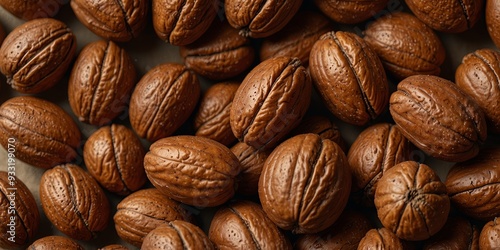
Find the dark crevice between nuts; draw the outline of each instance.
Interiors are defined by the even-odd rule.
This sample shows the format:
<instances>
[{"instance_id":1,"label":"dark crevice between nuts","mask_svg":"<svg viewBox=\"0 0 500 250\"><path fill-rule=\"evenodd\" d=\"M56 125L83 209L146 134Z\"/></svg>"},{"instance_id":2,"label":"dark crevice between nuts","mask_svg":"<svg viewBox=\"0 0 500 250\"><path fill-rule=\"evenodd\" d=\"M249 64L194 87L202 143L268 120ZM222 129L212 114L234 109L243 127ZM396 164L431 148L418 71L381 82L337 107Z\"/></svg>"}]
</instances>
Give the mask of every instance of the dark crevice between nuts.
<instances>
[{"instance_id":1,"label":"dark crevice between nuts","mask_svg":"<svg viewBox=\"0 0 500 250\"><path fill-rule=\"evenodd\" d=\"M169 222L168 225L169 226L174 230L175 230L177 234L181 240L183 248L183 250L187 250L189 249L187 245L187 242L185 238L183 233L171 222Z\"/></svg>"},{"instance_id":2,"label":"dark crevice between nuts","mask_svg":"<svg viewBox=\"0 0 500 250\"><path fill-rule=\"evenodd\" d=\"M87 117L90 122L94 122L89 120L93 119L95 116L97 119L98 115L94 116L92 113L94 112L94 106L97 105L96 99L97 97L97 93L99 89L99 85L103 83L102 79L104 70L105 69L105 65L104 65L109 52L110 42L108 41L104 50L104 54L101 61L99 71L99 77L98 84L95 88L93 92L92 98L91 102L89 106L90 108L89 112L88 117ZM99 105L97 106L100 106L100 102Z\"/></svg>"},{"instance_id":3,"label":"dark crevice between nuts","mask_svg":"<svg viewBox=\"0 0 500 250\"><path fill-rule=\"evenodd\" d=\"M125 7L122 1L123 0L116 0L116 1L122 12L123 17L124 19L125 27L127 31L127 33L129 33L131 37L134 37L133 29L130 26L130 19L128 15ZM108 43L109 45L109 42Z\"/></svg>"},{"instance_id":4,"label":"dark crevice between nuts","mask_svg":"<svg viewBox=\"0 0 500 250\"><path fill-rule=\"evenodd\" d=\"M474 226L468 219L467 222L469 227L470 235L468 239L467 246L468 246L468 250L472 250L473 248L475 227Z\"/></svg>"},{"instance_id":5,"label":"dark crevice between nuts","mask_svg":"<svg viewBox=\"0 0 500 250\"><path fill-rule=\"evenodd\" d=\"M230 206L228 206L228 209L236 215L237 215L238 219L240 219L243 223L251 236L254 244L255 249L260 250L262 249L257 239L254 234L254 233L251 229L250 223L246 220L243 217L237 210Z\"/></svg>"},{"instance_id":6,"label":"dark crevice between nuts","mask_svg":"<svg viewBox=\"0 0 500 250\"><path fill-rule=\"evenodd\" d=\"M116 128L113 124L110 128L110 132L111 142L114 157L113 158L115 162L121 181L124 187L120 192L123 192L128 193L130 190L123 176L122 169L117 158L117 157L119 154L120 153L116 151L116 146L115 133L114 129Z\"/></svg>"},{"instance_id":7,"label":"dark crevice between nuts","mask_svg":"<svg viewBox=\"0 0 500 250\"><path fill-rule=\"evenodd\" d=\"M470 17L468 12L468 8L465 5L464 1L462 0L458 0L458 1L460 5L464 16L467 24L467 29L470 29L471 27Z\"/></svg>"},{"instance_id":8,"label":"dark crevice between nuts","mask_svg":"<svg viewBox=\"0 0 500 250\"><path fill-rule=\"evenodd\" d=\"M91 231L89 227L88 221L83 217L82 213L78 210L78 206L76 203L77 199L75 190L74 189L74 183L76 183L74 179L73 175L67 166L63 166L61 170L64 170L68 176L70 180L70 182L68 186L68 190L70 194L70 201L72 205L72 209L78 217L84 223L85 227L90 233L93 239L95 236L94 232ZM88 210L91 211L91 209Z\"/></svg>"},{"instance_id":9,"label":"dark crevice between nuts","mask_svg":"<svg viewBox=\"0 0 500 250\"><path fill-rule=\"evenodd\" d=\"M174 36L174 32L172 32L177 26L178 21L179 23L180 17L181 15L187 0L183 0L180 2L176 4L180 7L174 12L175 14L173 20L175 20L175 23L172 28L168 35L168 41L166 42L171 42L172 40L176 40Z\"/></svg>"}]
</instances>

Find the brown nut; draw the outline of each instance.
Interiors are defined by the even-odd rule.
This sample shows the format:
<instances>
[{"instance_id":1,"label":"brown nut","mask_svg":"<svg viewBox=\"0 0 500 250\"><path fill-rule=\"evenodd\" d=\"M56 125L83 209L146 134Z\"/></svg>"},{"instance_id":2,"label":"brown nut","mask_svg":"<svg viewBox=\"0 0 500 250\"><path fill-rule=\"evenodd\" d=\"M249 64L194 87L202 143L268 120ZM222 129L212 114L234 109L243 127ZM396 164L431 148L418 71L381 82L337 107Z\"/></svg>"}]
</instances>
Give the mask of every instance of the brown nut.
<instances>
[{"instance_id":1,"label":"brown nut","mask_svg":"<svg viewBox=\"0 0 500 250\"><path fill-rule=\"evenodd\" d=\"M21 1L17 0L0 0L0 5L6 10L15 16L22 19L26 20L30 20L40 18L45 18L52 17L56 16L59 12L60 8L70 1L64 0L25 0Z\"/></svg>"},{"instance_id":2,"label":"brown nut","mask_svg":"<svg viewBox=\"0 0 500 250\"><path fill-rule=\"evenodd\" d=\"M192 43L205 33L216 16L218 9L218 2L214 0L152 0L152 16L154 30L159 38L172 45L181 46Z\"/></svg>"},{"instance_id":3,"label":"brown nut","mask_svg":"<svg viewBox=\"0 0 500 250\"><path fill-rule=\"evenodd\" d=\"M500 48L500 3L499 1L491 0L486 0L486 5L485 9L486 13L485 16L487 28L490 36L493 41L498 48Z\"/></svg>"},{"instance_id":4,"label":"brown nut","mask_svg":"<svg viewBox=\"0 0 500 250\"><path fill-rule=\"evenodd\" d=\"M39 189L41 204L46 216L49 220L58 230L74 239L81 240L90 240L96 237L97 233L102 231L107 227L110 214L110 204L104 192L91 175L78 166L70 164L64 164L45 171L40 180L40 185Z\"/></svg>"},{"instance_id":5,"label":"brown nut","mask_svg":"<svg viewBox=\"0 0 500 250\"><path fill-rule=\"evenodd\" d=\"M60 81L69 67L74 57L76 49L76 38L72 32L63 22L50 18L42 18L29 21L13 29L5 39L0 49L0 71L6 76L8 84L14 89L22 93L35 94L46 90L50 88Z\"/></svg>"},{"instance_id":6,"label":"brown nut","mask_svg":"<svg viewBox=\"0 0 500 250\"><path fill-rule=\"evenodd\" d=\"M135 88L131 96L129 111L130 121L132 127L138 135L152 142L172 134L187 120L197 104L201 89L199 82L195 74L191 72L183 65L175 63L165 63L157 66L153 68L144 75Z\"/></svg>"},{"instance_id":7,"label":"brown nut","mask_svg":"<svg viewBox=\"0 0 500 250\"><path fill-rule=\"evenodd\" d=\"M118 236L125 241L139 248L147 234L159 226L167 224L171 221L180 220L192 221L193 219L186 207L180 203L173 200L163 194L155 188L150 188L137 191L124 198L117 206L117 211L113 218Z\"/></svg>"},{"instance_id":8,"label":"brown nut","mask_svg":"<svg viewBox=\"0 0 500 250\"><path fill-rule=\"evenodd\" d=\"M222 22L216 20L204 35L194 42L188 45L180 47L179 52L187 67L191 69L198 74L204 77L215 80L222 80L237 76L244 72L252 66L254 60L255 54L250 38L244 37L239 35L237 30L231 26L226 22Z\"/></svg>"},{"instance_id":9,"label":"brown nut","mask_svg":"<svg viewBox=\"0 0 500 250\"><path fill-rule=\"evenodd\" d=\"M100 40L86 45L80 53L73 67L68 84L68 95L69 103L73 111L80 121L100 126L107 124L123 112L127 104L136 82L136 71L131 59L128 55L126 51L111 41Z\"/></svg>"},{"instance_id":10,"label":"brown nut","mask_svg":"<svg viewBox=\"0 0 500 250\"><path fill-rule=\"evenodd\" d=\"M372 229L368 231L364 237L360 241L357 250L371 250L375 249L394 250L399 250L404 249L403 242L392 232L386 228L381 228L377 229Z\"/></svg>"},{"instance_id":11,"label":"brown nut","mask_svg":"<svg viewBox=\"0 0 500 250\"><path fill-rule=\"evenodd\" d=\"M457 86L465 93L474 99L484 112L486 120L488 124L488 131L495 133L500 133L500 53L491 49L481 49L466 55L456 70L455 79Z\"/></svg>"},{"instance_id":12,"label":"brown nut","mask_svg":"<svg viewBox=\"0 0 500 250\"><path fill-rule=\"evenodd\" d=\"M500 247L500 218L496 218L484 225L480 233L479 244L479 249L484 250L490 250L499 249Z\"/></svg>"},{"instance_id":13,"label":"brown nut","mask_svg":"<svg viewBox=\"0 0 500 250\"><path fill-rule=\"evenodd\" d=\"M478 156L468 161L455 164L449 171L445 182L450 198L455 207L467 215L474 218L482 220L490 220L500 215L500 185L499 181L500 175L500 147L482 149Z\"/></svg>"},{"instance_id":14,"label":"brown nut","mask_svg":"<svg viewBox=\"0 0 500 250\"><path fill-rule=\"evenodd\" d=\"M286 1L280 0L260 0L256 1L238 0L226 0L224 3L226 17L231 26L239 30L242 36L249 36L253 38L261 38L269 36L277 32L283 28L298 11L303 1L299 0Z\"/></svg>"},{"instance_id":15,"label":"brown nut","mask_svg":"<svg viewBox=\"0 0 500 250\"><path fill-rule=\"evenodd\" d=\"M470 249L479 250L479 236L480 232L477 227L468 220L462 217L454 216L450 216L447 222L441 230L435 235L430 238L424 242L423 250L430 250L453 249Z\"/></svg>"},{"instance_id":16,"label":"brown nut","mask_svg":"<svg viewBox=\"0 0 500 250\"><path fill-rule=\"evenodd\" d=\"M70 162L75 159L78 154L76 150L80 143L81 134L78 127L69 115L60 107L48 101L33 97L24 96L20 97L14 97L4 102L0 107L0 142L5 149L8 149L8 143L14 144L16 151L16 158L36 167L43 168L49 168L59 164Z\"/></svg>"},{"instance_id":17,"label":"brown nut","mask_svg":"<svg viewBox=\"0 0 500 250\"><path fill-rule=\"evenodd\" d=\"M197 136L181 135L164 138L153 143L150 148L144 159L144 166L148 177L152 184L162 192L173 199L184 203L190 205L202 207L209 207L221 205L232 197L235 191L235 178L240 171L240 164L237 158L227 147L213 140Z\"/></svg>"},{"instance_id":18,"label":"brown nut","mask_svg":"<svg viewBox=\"0 0 500 250\"><path fill-rule=\"evenodd\" d=\"M198 249L211 250L215 249L212 243L202 229L191 223L180 220L176 220L163 225L159 226L147 234L140 249L143 250L175 249Z\"/></svg>"},{"instance_id":19,"label":"brown nut","mask_svg":"<svg viewBox=\"0 0 500 250\"><path fill-rule=\"evenodd\" d=\"M0 247L4 249L12 249L22 247L33 240L38 230L40 222L40 216L35 198L29 189L20 179L15 176L15 161L10 160L15 159L12 153L8 153L7 172L0 170L0 220L3 230L0 239Z\"/></svg>"},{"instance_id":20,"label":"brown nut","mask_svg":"<svg viewBox=\"0 0 500 250\"><path fill-rule=\"evenodd\" d=\"M47 236L37 240L26 249L29 250L84 250L84 248L75 241L69 238L61 236Z\"/></svg>"},{"instance_id":21,"label":"brown nut","mask_svg":"<svg viewBox=\"0 0 500 250\"><path fill-rule=\"evenodd\" d=\"M228 204L217 211L214 216L211 222L208 234L210 239L218 249L280 249L284 250L288 249L292 249L291 243L275 224L267 217L261 206L253 202L241 200Z\"/></svg>"},{"instance_id":22,"label":"brown nut","mask_svg":"<svg viewBox=\"0 0 500 250\"><path fill-rule=\"evenodd\" d=\"M316 42L311 50L309 62L310 66L309 69L315 86L327 107L336 117L350 124L357 125L364 125L376 118L384 111L387 106L389 97L389 88L387 79L381 63L376 53L364 42L362 38L353 33L340 31L336 32L332 31L325 34Z\"/></svg>"},{"instance_id":23,"label":"brown nut","mask_svg":"<svg viewBox=\"0 0 500 250\"><path fill-rule=\"evenodd\" d=\"M454 83L440 77L427 75L417 75L406 78L398 84L397 89L390 97L390 112L401 133L416 146L425 152L438 159L456 162L464 161L472 158L478 154L480 145L487 139L487 126L483 112L475 102L458 88Z\"/></svg>"},{"instance_id":24,"label":"brown nut","mask_svg":"<svg viewBox=\"0 0 500 250\"><path fill-rule=\"evenodd\" d=\"M355 0L351 1L339 0L314 0L314 3L323 13L336 22L348 24L353 24L358 23L364 21L368 19L386 7L389 0L372 0L368 1L364 0Z\"/></svg>"},{"instance_id":25,"label":"brown nut","mask_svg":"<svg viewBox=\"0 0 500 250\"><path fill-rule=\"evenodd\" d=\"M481 17L483 9L483 0L458 0L444 1L422 0L405 0L405 1L409 8L414 14L417 17L424 23L433 29L441 32L458 33L471 29L479 19Z\"/></svg>"},{"instance_id":26,"label":"brown nut","mask_svg":"<svg viewBox=\"0 0 500 250\"><path fill-rule=\"evenodd\" d=\"M245 195L253 196L258 194L258 184L264 163L270 153L270 150L258 150L242 142L239 142L232 147L231 146L231 150L239 160L241 167L241 171L237 178L238 180L238 184L237 193Z\"/></svg>"},{"instance_id":27,"label":"brown nut","mask_svg":"<svg viewBox=\"0 0 500 250\"><path fill-rule=\"evenodd\" d=\"M406 161L398 164L386 171L383 176L379 179L375 194L374 202L377 210L377 214L383 226L395 233L399 238L414 241L427 239L438 232L445 225L450 209L450 200L446 192L446 187L440 180L438 175L429 166L412 161Z\"/></svg>"},{"instance_id":28,"label":"brown nut","mask_svg":"<svg viewBox=\"0 0 500 250\"><path fill-rule=\"evenodd\" d=\"M329 227L337 220L347 204L351 187L351 178L347 164L346 156L337 144L327 139L323 139L317 134L302 134L291 138L282 143L274 149L265 162L259 181L259 197L264 210L271 220L281 228L297 234L316 233Z\"/></svg>"},{"instance_id":29,"label":"brown nut","mask_svg":"<svg viewBox=\"0 0 500 250\"><path fill-rule=\"evenodd\" d=\"M113 245L108 245L98 249L99 250L129 250L128 248L122 245L116 244L111 244Z\"/></svg>"},{"instance_id":30,"label":"brown nut","mask_svg":"<svg viewBox=\"0 0 500 250\"><path fill-rule=\"evenodd\" d=\"M345 154L347 151L347 144L342 136L340 131L336 124L326 116L321 116L317 115L315 116L309 116L305 117L297 127L290 133L291 137L300 134L312 133L317 134L322 138L331 140L339 145Z\"/></svg>"},{"instance_id":31,"label":"brown nut","mask_svg":"<svg viewBox=\"0 0 500 250\"><path fill-rule=\"evenodd\" d=\"M384 16L370 24L364 32L364 40L370 45L380 58L386 70L390 72L393 76L400 80L412 75L439 75L441 70L440 67L444 62L446 54L444 47L440 39L431 28L427 26L414 16L410 14L401 12L397 12L390 15Z\"/></svg>"},{"instance_id":32,"label":"brown nut","mask_svg":"<svg viewBox=\"0 0 500 250\"><path fill-rule=\"evenodd\" d=\"M137 37L145 28L147 21L149 4L149 0L121 0L117 1L113 0L71 0L70 5L78 20L91 31L97 35L108 40L120 42L127 42Z\"/></svg>"},{"instance_id":33,"label":"brown nut","mask_svg":"<svg viewBox=\"0 0 500 250\"><path fill-rule=\"evenodd\" d=\"M272 148L290 131L298 124L306 112L310 102L312 89L310 77L306 69L301 64L299 58L281 57L275 57L262 62L253 69L245 78L236 92L230 112L230 122L233 133L239 140L248 144L258 149L267 149Z\"/></svg>"},{"instance_id":34,"label":"brown nut","mask_svg":"<svg viewBox=\"0 0 500 250\"><path fill-rule=\"evenodd\" d=\"M121 195L126 195L139 189L146 182L147 178L144 170L143 163L145 152L140 141L132 130L122 125L112 124L114 125L102 127L92 134L85 143L83 151L83 155L86 167L90 174L106 189L111 192Z\"/></svg>"}]
</instances>

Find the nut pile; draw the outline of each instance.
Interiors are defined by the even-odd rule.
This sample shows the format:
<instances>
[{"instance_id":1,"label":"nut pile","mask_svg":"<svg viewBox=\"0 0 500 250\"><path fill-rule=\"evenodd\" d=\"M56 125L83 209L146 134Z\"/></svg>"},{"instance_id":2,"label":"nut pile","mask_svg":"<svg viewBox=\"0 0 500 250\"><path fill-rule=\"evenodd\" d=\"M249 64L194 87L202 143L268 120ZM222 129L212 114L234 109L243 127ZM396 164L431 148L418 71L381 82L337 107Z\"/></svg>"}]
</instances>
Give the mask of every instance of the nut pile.
<instances>
[{"instance_id":1,"label":"nut pile","mask_svg":"<svg viewBox=\"0 0 500 250\"><path fill-rule=\"evenodd\" d=\"M499 249L500 241L500 51L500 1L494 0L354 0L279 1L275 0L121 0L0 0L2 11L21 24L5 30L0 22L0 77L2 96L0 107L0 144L3 148L0 166L0 248L5 249L242 249L440 249L451 246L455 249ZM132 53L145 53L141 58L160 57L161 47L173 50L178 54L153 65ZM82 44L74 22L97 40ZM486 47L467 50L476 33ZM462 46L459 64L452 66L456 46ZM146 44L153 39L159 43Z\"/></svg>"}]
</instances>

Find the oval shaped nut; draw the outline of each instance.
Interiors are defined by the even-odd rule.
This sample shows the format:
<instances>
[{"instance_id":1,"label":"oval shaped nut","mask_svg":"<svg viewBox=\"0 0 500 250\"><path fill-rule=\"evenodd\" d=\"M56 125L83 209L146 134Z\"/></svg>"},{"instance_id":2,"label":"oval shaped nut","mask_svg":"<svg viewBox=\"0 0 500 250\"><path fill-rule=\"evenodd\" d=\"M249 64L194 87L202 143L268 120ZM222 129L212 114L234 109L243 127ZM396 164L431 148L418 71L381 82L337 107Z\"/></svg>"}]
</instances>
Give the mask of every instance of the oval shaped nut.
<instances>
[{"instance_id":1,"label":"oval shaped nut","mask_svg":"<svg viewBox=\"0 0 500 250\"><path fill-rule=\"evenodd\" d=\"M148 177L152 184L162 192L173 199L184 203L190 205L201 207L211 207L220 205L227 201L234 195L236 182L235 178L239 173L241 168L238 160L234 154L225 146L215 141L203 137L195 136L182 135L164 138L152 144L144 159L144 166Z\"/></svg>"},{"instance_id":2,"label":"oval shaped nut","mask_svg":"<svg viewBox=\"0 0 500 250\"><path fill-rule=\"evenodd\" d=\"M388 82L382 65L377 55L360 37L353 33L339 31L338 33L333 31L325 34L316 42L311 50L309 63L310 65L309 69L314 83L326 106L336 117L350 124L357 125L363 125L376 118L384 111L388 104L389 92Z\"/></svg>"},{"instance_id":3,"label":"oval shaped nut","mask_svg":"<svg viewBox=\"0 0 500 250\"><path fill-rule=\"evenodd\" d=\"M56 0L58 1L50 0L27 0L23 1L13 0L0 0L0 5L6 10L15 16L22 19L26 20L30 20L40 18L47 18L56 16L61 8L70 1L66 1Z\"/></svg>"},{"instance_id":4,"label":"oval shaped nut","mask_svg":"<svg viewBox=\"0 0 500 250\"><path fill-rule=\"evenodd\" d=\"M111 192L121 195L126 195L137 190L144 185L147 180L143 165L145 151L138 137L130 129L123 125L114 124L110 126L101 127L91 135L85 143L83 151L83 155L86 167L90 174L106 189Z\"/></svg>"},{"instance_id":5,"label":"oval shaped nut","mask_svg":"<svg viewBox=\"0 0 500 250\"><path fill-rule=\"evenodd\" d=\"M153 26L158 37L168 43L178 46L186 45L192 43L205 33L217 15L219 4L216 0L152 0Z\"/></svg>"},{"instance_id":6,"label":"oval shaped nut","mask_svg":"<svg viewBox=\"0 0 500 250\"><path fill-rule=\"evenodd\" d=\"M0 48L0 71L6 76L8 84L14 89L22 93L33 94L44 91L52 87L61 80L69 67L74 57L76 50L76 38L72 32L63 22L50 18L43 18L29 21L14 28L5 39Z\"/></svg>"},{"instance_id":7,"label":"oval shaped nut","mask_svg":"<svg viewBox=\"0 0 500 250\"><path fill-rule=\"evenodd\" d=\"M331 140L341 147L344 153L347 153L347 144L342 136L340 131L336 124L326 116L316 115L305 117L295 129L290 133L291 137L301 134L311 133L318 134L322 138Z\"/></svg>"},{"instance_id":8,"label":"oval shaped nut","mask_svg":"<svg viewBox=\"0 0 500 250\"><path fill-rule=\"evenodd\" d=\"M331 19L339 23L352 24L359 23L368 19L386 7L389 1L390 0L371 0L373 1L359 0L348 1L340 0L314 0L314 4L326 15Z\"/></svg>"},{"instance_id":9,"label":"oval shaped nut","mask_svg":"<svg viewBox=\"0 0 500 250\"><path fill-rule=\"evenodd\" d=\"M275 148L266 160L259 181L259 196L263 209L271 220L282 229L289 230L297 234L317 233L329 227L337 220L347 204L351 188L351 176L348 169L346 156L337 144L329 140L322 138L315 134L302 134L288 139Z\"/></svg>"},{"instance_id":10,"label":"oval shaped nut","mask_svg":"<svg viewBox=\"0 0 500 250\"><path fill-rule=\"evenodd\" d=\"M91 175L78 166L71 164L66 164L57 166L44 172L40 180L40 185L39 189L41 204L46 216L49 220L58 230L72 238L78 240L84 240L89 241L96 237L97 233L102 231L107 227L110 214L110 204L104 192Z\"/></svg>"},{"instance_id":11,"label":"oval shaped nut","mask_svg":"<svg viewBox=\"0 0 500 250\"><path fill-rule=\"evenodd\" d=\"M55 236L47 236L39 239L34 242L26 249L33 250L49 250L47 249L56 250L84 250L84 248L79 244L75 241L67 237L61 236L57 236L53 235Z\"/></svg>"},{"instance_id":12,"label":"oval shaped nut","mask_svg":"<svg viewBox=\"0 0 500 250\"><path fill-rule=\"evenodd\" d=\"M147 234L156 228L162 225L167 225L170 221L181 220L191 222L193 219L186 206L165 196L161 192L154 188L149 188L137 191L124 198L117 206L117 210L113 218L118 236L125 241L137 247L141 246Z\"/></svg>"},{"instance_id":13,"label":"oval shaped nut","mask_svg":"<svg viewBox=\"0 0 500 250\"><path fill-rule=\"evenodd\" d=\"M397 12L382 17L370 24L364 32L364 40L370 45L380 58L386 70L390 72L393 76L400 80L412 75L439 75L441 71L440 67L444 62L446 55L444 47L440 39L432 29L427 26L412 14Z\"/></svg>"},{"instance_id":14,"label":"oval shaped nut","mask_svg":"<svg viewBox=\"0 0 500 250\"><path fill-rule=\"evenodd\" d=\"M119 42L126 42L138 37L145 27L147 23L149 4L149 0L121 0L117 1L113 0L72 0L70 4L73 11L80 22L91 31L104 39Z\"/></svg>"},{"instance_id":15,"label":"oval shaped nut","mask_svg":"<svg viewBox=\"0 0 500 250\"><path fill-rule=\"evenodd\" d=\"M141 249L144 250L171 249L200 249L211 250L215 249L212 243L202 229L191 223L180 220L175 220L165 225L161 225L150 232L144 239Z\"/></svg>"},{"instance_id":16,"label":"oval shaped nut","mask_svg":"<svg viewBox=\"0 0 500 250\"><path fill-rule=\"evenodd\" d=\"M202 97L196 114L194 120L195 135L205 137L217 141L226 146L230 146L236 139L231 129L230 122L230 111L235 94L240 84L237 82L225 82L219 83L210 86Z\"/></svg>"},{"instance_id":17,"label":"oval shaped nut","mask_svg":"<svg viewBox=\"0 0 500 250\"><path fill-rule=\"evenodd\" d=\"M483 227L480 234L479 245L479 249L490 250L496 249L500 248L500 218L496 218L486 223Z\"/></svg>"},{"instance_id":18,"label":"oval shaped nut","mask_svg":"<svg viewBox=\"0 0 500 250\"><path fill-rule=\"evenodd\" d=\"M361 250L382 249L394 250L399 249L404 249L404 246L400 239L392 232L388 229L383 227L382 228L374 229L369 230L364 237L360 241L357 249Z\"/></svg>"},{"instance_id":19,"label":"oval shaped nut","mask_svg":"<svg viewBox=\"0 0 500 250\"><path fill-rule=\"evenodd\" d=\"M259 0L255 1L237 0L226 0L224 3L226 17L231 26L239 30L241 35L256 38L261 38L269 36L281 30L291 19L298 11L303 1L299 0L284 1L282 0Z\"/></svg>"},{"instance_id":20,"label":"oval shaped nut","mask_svg":"<svg viewBox=\"0 0 500 250\"><path fill-rule=\"evenodd\" d=\"M282 57L275 57L262 62L253 69L245 78L236 92L230 112L230 121L232 130L237 139L259 149L267 149L272 148L290 131L299 123L307 110L311 99L312 86L310 77L307 71L302 65L298 58Z\"/></svg>"},{"instance_id":21,"label":"oval shaped nut","mask_svg":"<svg viewBox=\"0 0 500 250\"><path fill-rule=\"evenodd\" d=\"M250 38L244 37L239 35L237 30L231 26L226 22L221 22L215 19L208 31L197 40L191 44L180 47L179 51L187 67L191 69L198 74L209 79L218 80L228 79L240 75L251 67L254 61L255 55L254 48L251 44Z\"/></svg>"},{"instance_id":22,"label":"oval shaped nut","mask_svg":"<svg viewBox=\"0 0 500 250\"><path fill-rule=\"evenodd\" d=\"M487 126L483 112L473 100L461 91L454 83L440 77L427 75L415 75L407 78L399 83L396 91L390 96L390 112L396 124L405 137L416 146L428 154L438 159L456 162L464 161L472 158L478 154L480 145L487 139Z\"/></svg>"},{"instance_id":23,"label":"oval shaped nut","mask_svg":"<svg viewBox=\"0 0 500 250\"><path fill-rule=\"evenodd\" d=\"M458 87L475 101L484 112L486 120L488 124L488 131L495 133L500 133L500 53L491 49L481 49L466 55L463 59L461 64L458 67L455 74L455 81Z\"/></svg>"},{"instance_id":24,"label":"oval shaped nut","mask_svg":"<svg viewBox=\"0 0 500 250\"><path fill-rule=\"evenodd\" d=\"M268 218L266 214L258 204L250 201L240 200L228 204L219 209L215 214L210 224L208 233L210 239L218 249L241 249L245 248L256 249L292 249L291 243L284 233Z\"/></svg>"},{"instance_id":25,"label":"oval shaped nut","mask_svg":"<svg viewBox=\"0 0 500 250\"><path fill-rule=\"evenodd\" d=\"M194 110L199 98L201 90L200 84L195 74L189 71L184 65L173 63L166 63L154 67L143 76L135 88L131 96L129 111L129 117L131 125L134 130L139 136L152 142L172 134L186 121Z\"/></svg>"},{"instance_id":26,"label":"oval shaped nut","mask_svg":"<svg viewBox=\"0 0 500 250\"><path fill-rule=\"evenodd\" d=\"M500 48L500 2L492 0L486 0L485 13L486 11L485 16L487 28L489 34L491 38L497 47Z\"/></svg>"},{"instance_id":27,"label":"oval shaped nut","mask_svg":"<svg viewBox=\"0 0 500 250\"><path fill-rule=\"evenodd\" d=\"M271 152L270 150L258 150L251 146L242 142L237 142L231 149L231 150L239 160L241 165L241 171L238 176L238 184L237 193L250 196L256 196L258 193L258 184L259 180L262 170L265 161Z\"/></svg>"},{"instance_id":28,"label":"oval shaped nut","mask_svg":"<svg viewBox=\"0 0 500 250\"><path fill-rule=\"evenodd\" d=\"M2 237L0 237L0 247L4 249L15 249L26 246L29 242L33 241L39 227L40 221L40 216L35 198L27 186L18 178L12 175L12 172L0 171L0 222L2 223L3 227Z\"/></svg>"},{"instance_id":29,"label":"oval shaped nut","mask_svg":"<svg viewBox=\"0 0 500 250\"><path fill-rule=\"evenodd\" d=\"M71 117L60 107L48 101L35 97L23 96L21 97L14 97L4 102L0 107L0 144L7 149L7 144L10 138L14 139L13 143L16 149L16 158L36 167L43 168L49 168L64 163L70 162L76 158L78 154L76 151L80 143L81 135L78 127Z\"/></svg>"},{"instance_id":30,"label":"oval shaped nut","mask_svg":"<svg viewBox=\"0 0 500 250\"><path fill-rule=\"evenodd\" d=\"M132 61L127 52L112 41L99 40L88 44L83 48L75 62L70 77L68 84L68 97L69 103L73 111L80 121L94 125L102 126L109 123L115 118L123 112L130 99L130 96L136 83L136 71Z\"/></svg>"}]
</instances>

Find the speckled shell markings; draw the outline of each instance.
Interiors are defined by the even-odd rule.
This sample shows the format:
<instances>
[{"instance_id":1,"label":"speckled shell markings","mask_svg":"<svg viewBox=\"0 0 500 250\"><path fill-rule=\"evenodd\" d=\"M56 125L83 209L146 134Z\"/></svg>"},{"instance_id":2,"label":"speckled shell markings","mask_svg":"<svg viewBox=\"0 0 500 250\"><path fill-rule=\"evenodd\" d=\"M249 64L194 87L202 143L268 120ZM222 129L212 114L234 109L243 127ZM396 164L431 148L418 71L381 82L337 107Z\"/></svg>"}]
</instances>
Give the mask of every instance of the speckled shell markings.
<instances>
[{"instance_id":1,"label":"speckled shell markings","mask_svg":"<svg viewBox=\"0 0 500 250\"><path fill-rule=\"evenodd\" d=\"M163 225L159 226L150 232L144 239L141 250L174 249L212 250L215 249L212 243L202 229L191 223L180 220L175 220Z\"/></svg>"}]
</instances>

